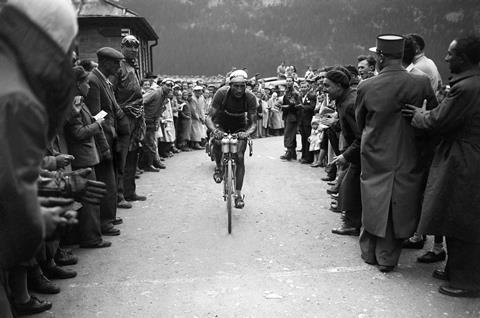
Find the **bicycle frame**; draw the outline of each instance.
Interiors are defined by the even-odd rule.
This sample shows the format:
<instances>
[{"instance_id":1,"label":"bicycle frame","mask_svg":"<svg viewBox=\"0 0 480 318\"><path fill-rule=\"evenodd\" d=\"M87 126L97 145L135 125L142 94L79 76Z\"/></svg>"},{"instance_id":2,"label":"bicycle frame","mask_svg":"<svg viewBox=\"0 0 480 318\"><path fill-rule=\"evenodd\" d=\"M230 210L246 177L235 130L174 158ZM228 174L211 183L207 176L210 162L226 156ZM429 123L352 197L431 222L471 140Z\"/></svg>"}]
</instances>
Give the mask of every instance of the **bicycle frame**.
<instances>
[{"instance_id":1,"label":"bicycle frame","mask_svg":"<svg viewBox=\"0 0 480 318\"><path fill-rule=\"evenodd\" d=\"M225 134L221 142L222 157L223 175L224 191L223 195L224 199L227 203L228 225L228 233L231 233L231 229L232 199L234 195L235 188L236 182L236 154L238 150L238 138L236 134Z\"/></svg>"}]
</instances>

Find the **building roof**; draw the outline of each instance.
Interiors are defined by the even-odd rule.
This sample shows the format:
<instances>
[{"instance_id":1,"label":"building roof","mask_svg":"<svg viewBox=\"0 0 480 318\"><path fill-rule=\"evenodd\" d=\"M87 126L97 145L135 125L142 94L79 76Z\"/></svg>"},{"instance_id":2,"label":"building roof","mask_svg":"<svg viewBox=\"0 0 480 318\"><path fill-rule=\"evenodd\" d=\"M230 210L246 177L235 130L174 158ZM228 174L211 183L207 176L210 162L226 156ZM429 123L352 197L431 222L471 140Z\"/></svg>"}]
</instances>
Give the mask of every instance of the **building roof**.
<instances>
[{"instance_id":1,"label":"building roof","mask_svg":"<svg viewBox=\"0 0 480 318\"><path fill-rule=\"evenodd\" d=\"M91 23L99 19L103 21L116 21L121 22L129 20L132 23L139 27L142 32L146 36L148 40L154 40L158 39L158 36L147 20L135 12L111 0L71 0L76 9L78 18L80 23L84 22Z\"/></svg>"}]
</instances>

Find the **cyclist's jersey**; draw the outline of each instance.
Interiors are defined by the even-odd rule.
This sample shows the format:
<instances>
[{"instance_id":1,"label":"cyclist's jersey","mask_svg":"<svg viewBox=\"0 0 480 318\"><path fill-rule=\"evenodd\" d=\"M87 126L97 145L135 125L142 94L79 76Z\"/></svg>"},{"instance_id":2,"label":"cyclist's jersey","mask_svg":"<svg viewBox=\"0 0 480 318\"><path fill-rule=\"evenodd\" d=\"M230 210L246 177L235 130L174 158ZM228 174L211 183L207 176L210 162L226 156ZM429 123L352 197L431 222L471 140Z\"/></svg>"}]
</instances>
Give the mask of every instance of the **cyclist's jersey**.
<instances>
[{"instance_id":1,"label":"cyclist's jersey","mask_svg":"<svg viewBox=\"0 0 480 318\"><path fill-rule=\"evenodd\" d=\"M245 131L248 127L248 115L256 116L257 106L257 100L254 94L247 90L242 98L235 98L230 92L230 87L226 86L219 89L215 94L212 101L212 108L217 110L215 117L212 118L213 122L226 132L231 133L235 133L239 131Z\"/></svg>"}]
</instances>

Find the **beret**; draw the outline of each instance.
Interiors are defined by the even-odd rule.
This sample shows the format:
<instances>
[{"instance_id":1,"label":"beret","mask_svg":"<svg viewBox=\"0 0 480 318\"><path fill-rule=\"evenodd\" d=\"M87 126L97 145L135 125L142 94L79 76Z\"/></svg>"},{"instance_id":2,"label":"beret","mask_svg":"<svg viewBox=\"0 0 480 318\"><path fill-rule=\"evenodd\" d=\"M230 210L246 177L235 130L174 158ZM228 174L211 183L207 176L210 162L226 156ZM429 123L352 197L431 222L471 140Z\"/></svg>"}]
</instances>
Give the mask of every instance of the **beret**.
<instances>
[{"instance_id":1,"label":"beret","mask_svg":"<svg viewBox=\"0 0 480 318\"><path fill-rule=\"evenodd\" d=\"M326 75L326 78L335 83L342 86L342 87L347 88L349 87L349 83L350 81L349 76L345 75L347 74L339 70L330 70L332 71L328 71Z\"/></svg>"},{"instance_id":2,"label":"beret","mask_svg":"<svg viewBox=\"0 0 480 318\"><path fill-rule=\"evenodd\" d=\"M85 71L83 67L81 66L74 66L72 70L73 70L74 77L77 82L79 82L86 78L87 77L89 73Z\"/></svg>"},{"instance_id":3,"label":"beret","mask_svg":"<svg viewBox=\"0 0 480 318\"><path fill-rule=\"evenodd\" d=\"M98 49L96 53L98 58L105 58L109 59L118 60L124 59L124 55L120 52L113 48L109 47L104 47L102 48Z\"/></svg>"}]
</instances>

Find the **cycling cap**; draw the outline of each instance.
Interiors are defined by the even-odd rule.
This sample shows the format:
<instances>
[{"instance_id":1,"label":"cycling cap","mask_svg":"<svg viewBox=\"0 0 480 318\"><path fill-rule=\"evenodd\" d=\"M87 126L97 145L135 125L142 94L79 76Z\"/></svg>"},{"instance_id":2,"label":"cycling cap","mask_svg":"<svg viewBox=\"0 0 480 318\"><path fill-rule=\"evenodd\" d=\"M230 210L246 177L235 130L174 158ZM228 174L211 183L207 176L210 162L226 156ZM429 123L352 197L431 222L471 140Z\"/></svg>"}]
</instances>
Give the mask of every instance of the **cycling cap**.
<instances>
[{"instance_id":1,"label":"cycling cap","mask_svg":"<svg viewBox=\"0 0 480 318\"><path fill-rule=\"evenodd\" d=\"M237 70L233 72L232 72L229 78L231 80L228 82L233 83L243 83L247 81L248 76L246 72L242 70Z\"/></svg>"}]
</instances>

